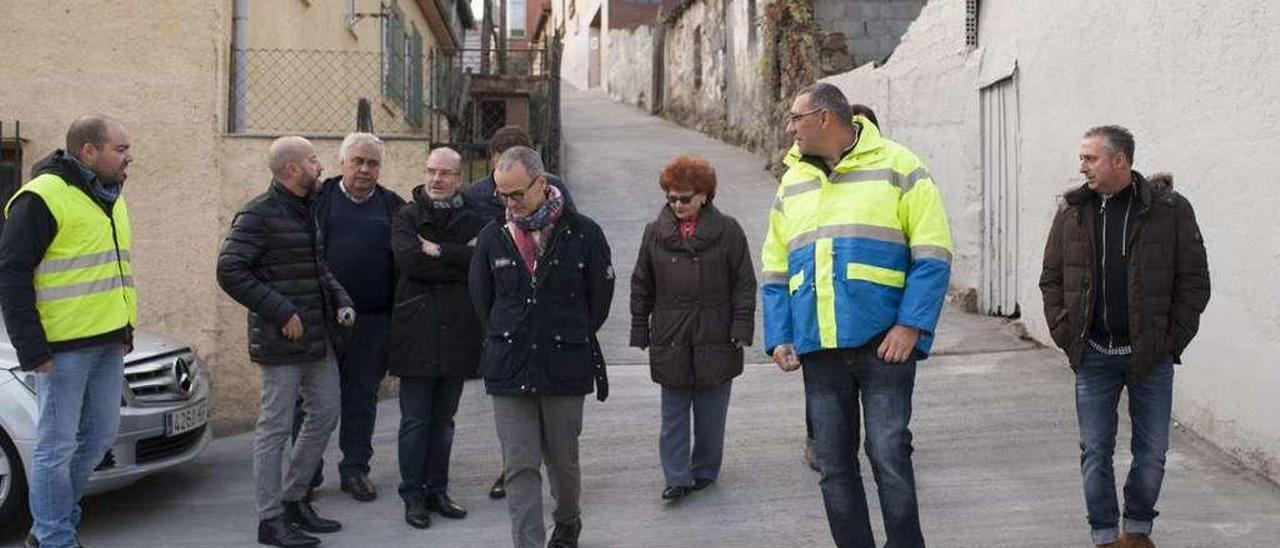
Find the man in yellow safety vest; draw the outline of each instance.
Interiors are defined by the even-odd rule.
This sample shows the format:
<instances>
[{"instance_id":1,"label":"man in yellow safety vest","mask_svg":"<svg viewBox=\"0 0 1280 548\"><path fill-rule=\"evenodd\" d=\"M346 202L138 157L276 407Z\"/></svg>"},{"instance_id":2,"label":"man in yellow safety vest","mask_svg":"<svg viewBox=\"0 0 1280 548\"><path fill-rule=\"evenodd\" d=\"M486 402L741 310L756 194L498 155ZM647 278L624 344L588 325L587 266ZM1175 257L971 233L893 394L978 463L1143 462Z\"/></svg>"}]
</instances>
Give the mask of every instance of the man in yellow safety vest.
<instances>
[{"instance_id":1,"label":"man in yellow safety vest","mask_svg":"<svg viewBox=\"0 0 1280 548\"><path fill-rule=\"evenodd\" d=\"M29 546L60 547L75 546L81 512L79 502L93 469L103 458L118 433L124 355L130 351L137 312L130 262L131 231L127 209L121 192L131 158L129 136L121 123L98 115L76 119L66 134L66 147L35 163L34 178L23 186L5 206L6 223L0 238L0 300L6 327L23 371L35 371L39 413L29 495L33 526L25 544Z\"/></svg>"}]
</instances>

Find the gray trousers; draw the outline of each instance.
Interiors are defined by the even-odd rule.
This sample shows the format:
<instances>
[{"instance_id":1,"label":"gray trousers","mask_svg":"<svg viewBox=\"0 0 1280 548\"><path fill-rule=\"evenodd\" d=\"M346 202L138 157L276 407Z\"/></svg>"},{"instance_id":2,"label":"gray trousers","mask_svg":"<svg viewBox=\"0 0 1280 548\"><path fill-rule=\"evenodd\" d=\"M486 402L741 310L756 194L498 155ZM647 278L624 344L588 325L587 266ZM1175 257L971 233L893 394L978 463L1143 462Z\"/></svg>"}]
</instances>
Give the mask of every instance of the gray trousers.
<instances>
[{"instance_id":1,"label":"gray trousers","mask_svg":"<svg viewBox=\"0 0 1280 548\"><path fill-rule=\"evenodd\" d=\"M259 519L269 519L283 513L282 501L297 501L303 498L338 420L340 409L340 382L336 359L331 350L323 360L303 364L261 366L261 410L254 434L254 473L256 481L256 500ZM305 416L289 457L287 472L282 471L286 445L290 438L295 410L299 397Z\"/></svg>"},{"instance_id":2,"label":"gray trousers","mask_svg":"<svg viewBox=\"0 0 1280 548\"><path fill-rule=\"evenodd\" d=\"M661 409L662 421L659 442L660 457L667 486L690 487L697 479L717 480L722 461L727 413L731 391L731 381L715 387L700 389L684 389L663 387L661 391ZM693 415L693 446L690 452L690 410Z\"/></svg>"},{"instance_id":3,"label":"gray trousers","mask_svg":"<svg viewBox=\"0 0 1280 548\"><path fill-rule=\"evenodd\" d=\"M493 396L494 417L504 459L508 508L512 523L513 545L517 548L541 548L545 545L546 530L543 523L541 467L545 459L551 495L555 503L552 515L556 523L572 522L580 517L579 499L581 490L579 462L579 436L582 426L584 396L553 397L549 396Z\"/></svg>"}]
</instances>

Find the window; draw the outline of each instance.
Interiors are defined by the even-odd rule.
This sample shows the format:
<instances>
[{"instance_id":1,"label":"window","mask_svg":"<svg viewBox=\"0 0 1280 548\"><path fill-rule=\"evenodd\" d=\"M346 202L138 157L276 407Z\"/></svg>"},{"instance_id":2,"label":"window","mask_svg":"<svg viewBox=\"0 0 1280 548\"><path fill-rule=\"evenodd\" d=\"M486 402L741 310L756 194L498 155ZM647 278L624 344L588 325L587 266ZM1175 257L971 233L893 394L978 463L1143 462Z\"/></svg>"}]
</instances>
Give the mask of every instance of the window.
<instances>
[{"instance_id":1,"label":"window","mask_svg":"<svg viewBox=\"0 0 1280 548\"><path fill-rule=\"evenodd\" d=\"M382 19L383 23L382 60L382 94L385 100L393 104L403 107L405 102L404 90L405 84L406 39L404 29L404 16L397 3L393 1L392 5L384 7Z\"/></svg>"},{"instance_id":2,"label":"window","mask_svg":"<svg viewBox=\"0 0 1280 548\"><path fill-rule=\"evenodd\" d=\"M507 15L508 19L507 24L509 38L524 38L526 35L526 0L508 0L508 11Z\"/></svg>"},{"instance_id":3,"label":"window","mask_svg":"<svg viewBox=\"0 0 1280 548\"><path fill-rule=\"evenodd\" d=\"M15 123L9 126L0 121L0 204L7 204L9 200L22 184L23 144L20 132L20 124ZM0 220L0 226L3 226L3 220Z\"/></svg>"}]
</instances>

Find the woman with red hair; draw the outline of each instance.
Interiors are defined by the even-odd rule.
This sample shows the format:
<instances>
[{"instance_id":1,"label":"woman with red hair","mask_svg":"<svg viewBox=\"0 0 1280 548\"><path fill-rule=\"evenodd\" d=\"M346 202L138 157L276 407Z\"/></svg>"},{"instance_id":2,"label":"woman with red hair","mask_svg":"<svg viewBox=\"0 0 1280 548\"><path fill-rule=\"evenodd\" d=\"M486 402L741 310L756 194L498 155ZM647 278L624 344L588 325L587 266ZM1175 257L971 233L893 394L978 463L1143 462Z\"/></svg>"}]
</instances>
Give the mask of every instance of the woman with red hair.
<instances>
[{"instance_id":1,"label":"woman with red hair","mask_svg":"<svg viewBox=\"0 0 1280 548\"><path fill-rule=\"evenodd\" d=\"M651 377L661 388L662 425L659 446L666 485L661 498L668 500L679 499L716 482L720 469L731 383L743 371L743 347L752 344L757 284L746 236L737 221L719 211L712 203L716 193L716 172L705 159L688 155L675 158L662 171L659 182L667 201L655 220L646 226L632 280L630 346L649 349ZM690 413L693 417L693 443L690 449Z\"/></svg>"}]
</instances>

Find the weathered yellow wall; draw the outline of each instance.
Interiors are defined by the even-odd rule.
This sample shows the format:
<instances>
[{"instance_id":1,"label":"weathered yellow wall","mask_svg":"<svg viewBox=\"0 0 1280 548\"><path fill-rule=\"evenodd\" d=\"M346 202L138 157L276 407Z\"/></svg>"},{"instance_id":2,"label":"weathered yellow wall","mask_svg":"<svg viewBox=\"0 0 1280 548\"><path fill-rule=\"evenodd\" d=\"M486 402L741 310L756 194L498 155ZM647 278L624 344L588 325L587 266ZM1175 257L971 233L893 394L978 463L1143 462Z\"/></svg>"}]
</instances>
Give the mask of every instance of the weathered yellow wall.
<instances>
[{"instance_id":1,"label":"weathered yellow wall","mask_svg":"<svg viewBox=\"0 0 1280 548\"><path fill-rule=\"evenodd\" d=\"M220 115L226 93L223 78L230 2L202 0L168 0L164 2L117 2L101 0L3 0L0 4L0 49L5 55L0 68L0 120L20 120L27 139L26 174L34 161L63 145L66 128L78 116L97 112L120 119L132 135L134 161L125 190L134 225L133 266L140 299L140 329L175 336L206 353L218 347L214 319L219 291L212 281L218 232L222 222L218 187Z\"/></svg>"},{"instance_id":2,"label":"weathered yellow wall","mask_svg":"<svg viewBox=\"0 0 1280 548\"><path fill-rule=\"evenodd\" d=\"M215 390L212 420L220 435L251 427L258 409L258 372L247 360L244 309L223 294L214 280L217 254L232 217L244 202L267 187L266 150L273 136L246 137L225 135L233 0L167 0L163 2L119 2L104 0L0 0L0 51L6 52L0 71L0 119L11 132L11 121L22 121L27 165L62 145L67 126L81 114L100 113L120 119L132 134L134 160L126 188L135 230L134 270L140 296L140 329L177 338L195 348L212 369ZM251 0L250 47L299 47L380 52L380 24L377 18L364 19L356 25L357 38L346 30L346 2L313 0L309 7L301 0ZM423 140L394 140L389 142L383 181L407 197L409 189L420 181L427 148ZM338 137L315 139L328 175L337 174ZM417 23L427 50L435 43L414 2L400 0L407 20ZM359 0L359 11L377 11L377 0ZM375 129L389 131L385 123Z\"/></svg>"},{"instance_id":3,"label":"weathered yellow wall","mask_svg":"<svg viewBox=\"0 0 1280 548\"><path fill-rule=\"evenodd\" d=\"M245 308L219 292L217 311L221 352L208 358L218 364L219 400L217 406L219 420L227 431L251 428L258 406L258 366L249 362L247 353ZM270 180L267 164L267 152L272 139L264 137L229 137L222 139L220 154L223 158L220 175L223 185L220 217L227 220L217 231L219 241L225 236L230 220L244 203L266 190ZM392 140L387 142L381 177L382 183L408 201L412 187L423 182L427 150L425 142L414 140ZM324 178L339 175L338 152L341 138L316 138L311 140L316 147L324 169Z\"/></svg>"},{"instance_id":4,"label":"weathered yellow wall","mask_svg":"<svg viewBox=\"0 0 1280 548\"><path fill-rule=\"evenodd\" d=\"M247 73L248 93L248 127L255 131L275 125L309 133L334 133L325 123L336 119L353 130L355 123L355 97L367 97L373 102L374 128L381 133L410 134L425 133L428 122L418 129L405 122L403 107L381 100L382 20L377 17L362 17L353 25L348 25L348 2L335 0L272 0L250 2L248 29L249 64ZM405 32L411 35L414 28L423 36L423 51L425 56L438 44L415 0L396 0L405 18ZM357 13L379 13L381 0L356 0ZM311 101L291 100L302 96L311 97Z\"/></svg>"}]
</instances>

